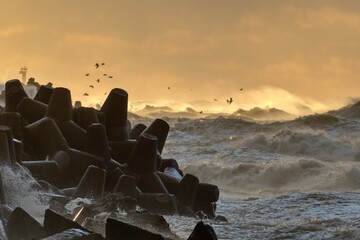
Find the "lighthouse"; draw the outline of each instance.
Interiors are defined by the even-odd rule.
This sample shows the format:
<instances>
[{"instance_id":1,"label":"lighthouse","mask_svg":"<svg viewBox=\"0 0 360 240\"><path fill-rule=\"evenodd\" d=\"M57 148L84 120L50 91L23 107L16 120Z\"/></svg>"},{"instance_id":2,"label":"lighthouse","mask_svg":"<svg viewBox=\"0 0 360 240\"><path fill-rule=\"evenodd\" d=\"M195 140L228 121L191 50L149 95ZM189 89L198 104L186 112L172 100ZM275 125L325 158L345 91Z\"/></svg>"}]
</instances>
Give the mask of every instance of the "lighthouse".
<instances>
[{"instance_id":1,"label":"lighthouse","mask_svg":"<svg viewBox=\"0 0 360 240\"><path fill-rule=\"evenodd\" d=\"M21 67L21 69L19 73L20 74L22 74L22 83L25 84L26 84L26 74L28 69L25 65L24 67Z\"/></svg>"}]
</instances>

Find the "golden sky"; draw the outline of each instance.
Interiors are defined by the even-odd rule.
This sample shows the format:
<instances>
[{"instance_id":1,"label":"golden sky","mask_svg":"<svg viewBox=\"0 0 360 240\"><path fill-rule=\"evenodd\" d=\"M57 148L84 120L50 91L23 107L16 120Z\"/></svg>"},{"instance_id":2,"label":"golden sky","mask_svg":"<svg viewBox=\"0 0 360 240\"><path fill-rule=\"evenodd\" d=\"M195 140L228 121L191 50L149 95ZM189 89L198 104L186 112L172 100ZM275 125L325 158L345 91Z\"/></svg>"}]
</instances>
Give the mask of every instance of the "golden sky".
<instances>
[{"instance_id":1,"label":"golden sky","mask_svg":"<svg viewBox=\"0 0 360 240\"><path fill-rule=\"evenodd\" d=\"M35 78L39 82L45 84L50 81L56 86L65 86L72 90L74 100L78 99L84 102L103 102L106 93L116 86L128 90L130 103L135 105L144 102L186 106L190 105L198 109L206 105L214 110L231 111L241 108L247 109L256 105L284 108L293 113L298 113L301 105L308 105L315 110L338 106L360 95L360 0L305 0L299 1L283 0L101 0L0 0L0 82L19 77L20 66L26 65L29 69L27 76ZM231 96L235 102L230 106L226 105L226 100ZM105 62L105 66L95 69L95 62ZM103 73L114 75L112 79L103 77ZM86 91L90 96L81 96ZM94 85L94 89L89 88L90 83ZM100 77L101 83L94 82Z\"/></svg>"}]
</instances>

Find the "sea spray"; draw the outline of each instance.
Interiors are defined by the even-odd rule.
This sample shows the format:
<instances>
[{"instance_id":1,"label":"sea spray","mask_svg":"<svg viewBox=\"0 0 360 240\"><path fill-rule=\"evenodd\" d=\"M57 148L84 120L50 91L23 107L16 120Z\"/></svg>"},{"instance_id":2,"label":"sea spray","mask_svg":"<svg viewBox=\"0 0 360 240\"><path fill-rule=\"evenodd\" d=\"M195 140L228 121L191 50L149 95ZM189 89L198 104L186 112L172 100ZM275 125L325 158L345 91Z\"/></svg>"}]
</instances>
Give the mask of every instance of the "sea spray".
<instances>
[{"instance_id":1,"label":"sea spray","mask_svg":"<svg viewBox=\"0 0 360 240\"><path fill-rule=\"evenodd\" d=\"M48 207L51 196L51 192L45 192L37 182L30 174L25 168L20 167L16 167L12 168L8 166L0 166L0 172L3 177L3 181L7 203L11 208L20 207L26 211L38 221L41 223L43 219L44 213Z\"/></svg>"}]
</instances>

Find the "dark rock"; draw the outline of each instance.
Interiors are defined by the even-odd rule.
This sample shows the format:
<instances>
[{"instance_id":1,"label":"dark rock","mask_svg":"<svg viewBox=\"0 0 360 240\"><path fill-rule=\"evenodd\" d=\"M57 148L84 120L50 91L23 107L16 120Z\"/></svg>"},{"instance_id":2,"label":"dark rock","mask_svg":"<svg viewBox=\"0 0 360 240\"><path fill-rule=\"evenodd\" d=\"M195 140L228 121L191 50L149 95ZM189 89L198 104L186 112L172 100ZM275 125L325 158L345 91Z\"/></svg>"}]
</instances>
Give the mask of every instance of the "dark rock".
<instances>
[{"instance_id":1,"label":"dark rock","mask_svg":"<svg viewBox=\"0 0 360 240\"><path fill-rule=\"evenodd\" d=\"M170 128L169 124L165 121L161 119L155 119L144 131L144 133L147 133L155 136L157 139L158 140L157 145L158 152L161 154Z\"/></svg>"},{"instance_id":2,"label":"dark rock","mask_svg":"<svg viewBox=\"0 0 360 240\"><path fill-rule=\"evenodd\" d=\"M16 162L16 155L13 140L13 136L12 131L10 127L4 125L0 125L0 133L2 133L6 135L7 144L6 144L8 148L8 152L10 157L10 160L9 158L11 164ZM0 154L1 156L1 152L0 150Z\"/></svg>"},{"instance_id":3,"label":"dark rock","mask_svg":"<svg viewBox=\"0 0 360 240\"><path fill-rule=\"evenodd\" d=\"M13 79L8 81L5 84L5 91L6 95L5 100L5 108L6 112L17 112L17 107L20 102L24 97L28 97L19 79Z\"/></svg>"},{"instance_id":4,"label":"dark rock","mask_svg":"<svg viewBox=\"0 0 360 240\"><path fill-rule=\"evenodd\" d=\"M99 123L98 117L95 109L90 107L78 107L76 111L76 119L74 119L75 123L77 124L84 129L87 130L90 125L95 123Z\"/></svg>"},{"instance_id":5,"label":"dark rock","mask_svg":"<svg viewBox=\"0 0 360 240\"><path fill-rule=\"evenodd\" d=\"M105 113L105 125L107 132L107 134L109 141L123 141L129 139L128 127L127 120L127 116L128 110L127 112L128 102L128 94L124 89L117 88L112 89L101 108L101 112Z\"/></svg>"},{"instance_id":6,"label":"dark rock","mask_svg":"<svg viewBox=\"0 0 360 240\"><path fill-rule=\"evenodd\" d=\"M168 195L168 192L166 188L163 183L159 177L156 172L152 173L149 173L140 175L139 177L138 186L141 191L145 193L167 193Z\"/></svg>"},{"instance_id":7,"label":"dark rock","mask_svg":"<svg viewBox=\"0 0 360 240\"><path fill-rule=\"evenodd\" d=\"M62 216L55 212L49 209L48 208L45 212L44 225L46 236L50 236L64 231L65 230L75 228L75 229L79 229L85 232L92 233L92 232L87 229L83 227L79 224Z\"/></svg>"},{"instance_id":8,"label":"dark rock","mask_svg":"<svg viewBox=\"0 0 360 240\"><path fill-rule=\"evenodd\" d=\"M138 138L143 131L147 128L146 125L145 125L141 123L137 124L131 129L131 130L129 134L130 139L134 139L134 140Z\"/></svg>"},{"instance_id":9,"label":"dark rock","mask_svg":"<svg viewBox=\"0 0 360 240\"><path fill-rule=\"evenodd\" d=\"M164 239L161 235L152 233L148 231L132 225L110 218L108 218L106 224L106 239L109 240L120 240L118 239L125 240L162 240Z\"/></svg>"},{"instance_id":10,"label":"dark rock","mask_svg":"<svg viewBox=\"0 0 360 240\"><path fill-rule=\"evenodd\" d=\"M111 141L110 140L109 145L111 149L111 155L113 159L122 164L126 163L129 157L137 143L135 140L128 140L124 141Z\"/></svg>"},{"instance_id":11,"label":"dark rock","mask_svg":"<svg viewBox=\"0 0 360 240\"><path fill-rule=\"evenodd\" d=\"M109 144L107 139L106 130L103 124L98 123L94 123L86 127L87 128L86 141L85 140L84 151L85 151L91 154L104 158L106 166L108 165L111 158Z\"/></svg>"},{"instance_id":12,"label":"dark rock","mask_svg":"<svg viewBox=\"0 0 360 240\"><path fill-rule=\"evenodd\" d=\"M44 180L51 183L55 183L59 175L59 170L58 166L56 162L51 160L43 160L39 161L23 161L22 163L31 173L35 178L40 180Z\"/></svg>"},{"instance_id":13,"label":"dark rock","mask_svg":"<svg viewBox=\"0 0 360 240\"><path fill-rule=\"evenodd\" d=\"M7 113L9 112L2 112L4 113L0 113L0 125L5 125L10 127L15 138L21 138L22 136L22 130L25 124L24 125L24 121L22 117L19 113L15 112Z\"/></svg>"},{"instance_id":14,"label":"dark rock","mask_svg":"<svg viewBox=\"0 0 360 240\"><path fill-rule=\"evenodd\" d=\"M159 169L159 171L163 172L166 167L170 167L175 169L178 170L179 170L179 166L177 161L174 159L166 159L162 158L161 161L161 165Z\"/></svg>"},{"instance_id":15,"label":"dark rock","mask_svg":"<svg viewBox=\"0 0 360 240\"><path fill-rule=\"evenodd\" d=\"M152 213L154 213L164 215L173 215L178 214L177 203L175 196L171 194L161 193L142 193L138 195L137 201L139 206L144 209Z\"/></svg>"},{"instance_id":16,"label":"dark rock","mask_svg":"<svg viewBox=\"0 0 360 240\"><path fill-rule=\"evenodd\" d=\"M196 198L196 202L206 201L210 202L214 202L218 201L219 197L219 191L218 186L212 184L204 183L199 183L197 190Z\"/></svg>"},{"instance_id":17,"label":"dark rock","mask_svg":"<svg viewBox=\"0 0 360 240\"><path fill-rule=\"evenodd\" d=\"M43 103L37 101L33 99L27 98L23 98L19 104L17 108L19 113L24 117L27 122L31 124L43 118L47 109L47 105Z\"/></svg>"},{"instance_id":18,"label":"dark rock","mask_svg":"<svg viewBox=\"0 0 360 240\"><path fill-rule=\"evenodd\" d=\"M104 193L105 183L105 170L102 169L95 166L89 166L81 180L78 185L73 197L85 197L102 198Z\"/></svg>"},{"instance_id":19,"label":"dark rock","mask_svg":"<svg viewBox=\"0 0 360 240\"><path fill-rule=\"evenodd\" d=\"M42 103L47 104L49 103L54 89L53 88L53 87L45 85L41 85L33 99Z\"/></svg>"},{"instance_id":20,"label":"dark rock","mask_svg":"<svg viewBox=\"0 0 360 240\"><path fill-rule=\"evenodd\" d=\"M0 147L1 145L0 154L0 159L1 163L6 165L10 165L11 161L10 153L8 145L8 140L6 134L0 132Z\"/></svg>"},{"instance_id":21,"label":"dark rock","mask_svg":"<svg viewBox=\"0 0 360 240\"><path fill-rule=\"evenodd\" d=\"M22 240L22 239L26 240L34 238L37 239L41 238L45 235L44 229L40 224L25 211L22 208L18 207L14 209L14 210L11 214L8 220L7 224L8 236L9 240Z\"/></svg>"},{"instance_id":22,"label":"dark rock","mask_svg":"<svg viewBox=\"0 0 360 240\"><path fill-rule=\"evenodd\" d=\"M202 222L198 222L188 239L189 240L217 240L217 236L214 230L210 225L206 224L205 224L201 221Z\"/></svg>"},{"instance_id":23,"label":"dark rock","mask_svg":"<svg viewBox=\"0 0 360 240\"><path fill-rule=\"evenodd\" d=\"M55 234L46 238L41 239L43 240L87 240L101 240L105 239L105 238L98 234L91 233L84 231L80 229L72 228L73 229L68 229L63 231L63 232Z\"/></svg>"},{"instance_id":24,"label":"dark rock","mask_svg":"<svg viewBox=\"0 0 360 240\"><path fill-rule=\"evenodd\" d=\"M138 174L147 173L151 173L156 171L157 149L157 138L153 135L144 133L140 135L140 136L138 141L133 150L126 163L132 170Z\"/></svg>"},{"instance_id":25,"label":"dark rock","mask_svg":"<svg viewBox=\"0 0 360 240\"><path fill-rule=\"evenodd\" d=\"M125 220L128 222L132 222L136 225L140 227L141 226L150 226L153 230L154 228L157 232L168 233L166 234L171 233L170 227L163 216L157 214L145 212L129 212L129 214L127 215Z\"/></svg>"},{"instance_id":26,"label":"dark rock","mask_svg":"<svg viewBox=\"0 0 360 240\"><path fill-rule=\"evenodd\" d=\"M24 132L24 137L23 141L24 147L24 151L34 158L41 159L45 159L48 155L52 155L61 150L65 151L69 151L69 146L55 122L49 118L45 117L40 120L33 123L25 127Z\"/></svg>"},{"instance_id":27,"label":"dark rock","mask_svg":"<svg viewBox=\"0 0 360 240\"><path fill-rule=\"evenodd\" d=\"M227 218L226 217L221 215L217 215L213 220L217 222L228 222Z\"/></svg>"}]
</instances>

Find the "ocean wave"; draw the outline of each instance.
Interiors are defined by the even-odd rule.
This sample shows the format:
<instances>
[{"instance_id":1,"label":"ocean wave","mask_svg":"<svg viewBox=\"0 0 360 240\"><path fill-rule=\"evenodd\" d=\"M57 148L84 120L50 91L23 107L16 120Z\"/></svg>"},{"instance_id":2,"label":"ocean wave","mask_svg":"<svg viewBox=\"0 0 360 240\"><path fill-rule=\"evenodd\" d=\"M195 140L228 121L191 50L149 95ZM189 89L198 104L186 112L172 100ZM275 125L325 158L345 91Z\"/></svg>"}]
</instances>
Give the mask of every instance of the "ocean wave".
<instances>
[{"instance_id":1,"label":"ocean wave","mask_svg":"<svg viewBox=\"0 0 360 240\"><path fill-rule=\"evenodd\" d=\"M354 160L358 160L359 147L357 142L350 138L343 137L341 138L331 136L325 132L321 131L304 131L296 130L294 131L286 128L278 131L271 135L260 133L243 141L243 145L247 147L294 156L311 156L318 159L332 161Z\"/></svg>"},{"instance_id":2,"label":"ocean wave","mask_svg":"<svg viewBox=\"0 0 360 240\"><path fill-rule=\"evenodd\" d=\"M227 166L206 162L195 164L189 163L183 167L183 171L198 176L201 181L214 183L219 185L219 187L227 191L253 196L270 195L275 195L299 192L326 191L334 191L338 192L349 191L357 191L360 187L360 163L354 162L343 162L337 163L327 162L311 159L291 159L287 160L275 160L259 164L245 163L240 163L235 166Z\"/></svg>"}]
</instances>

